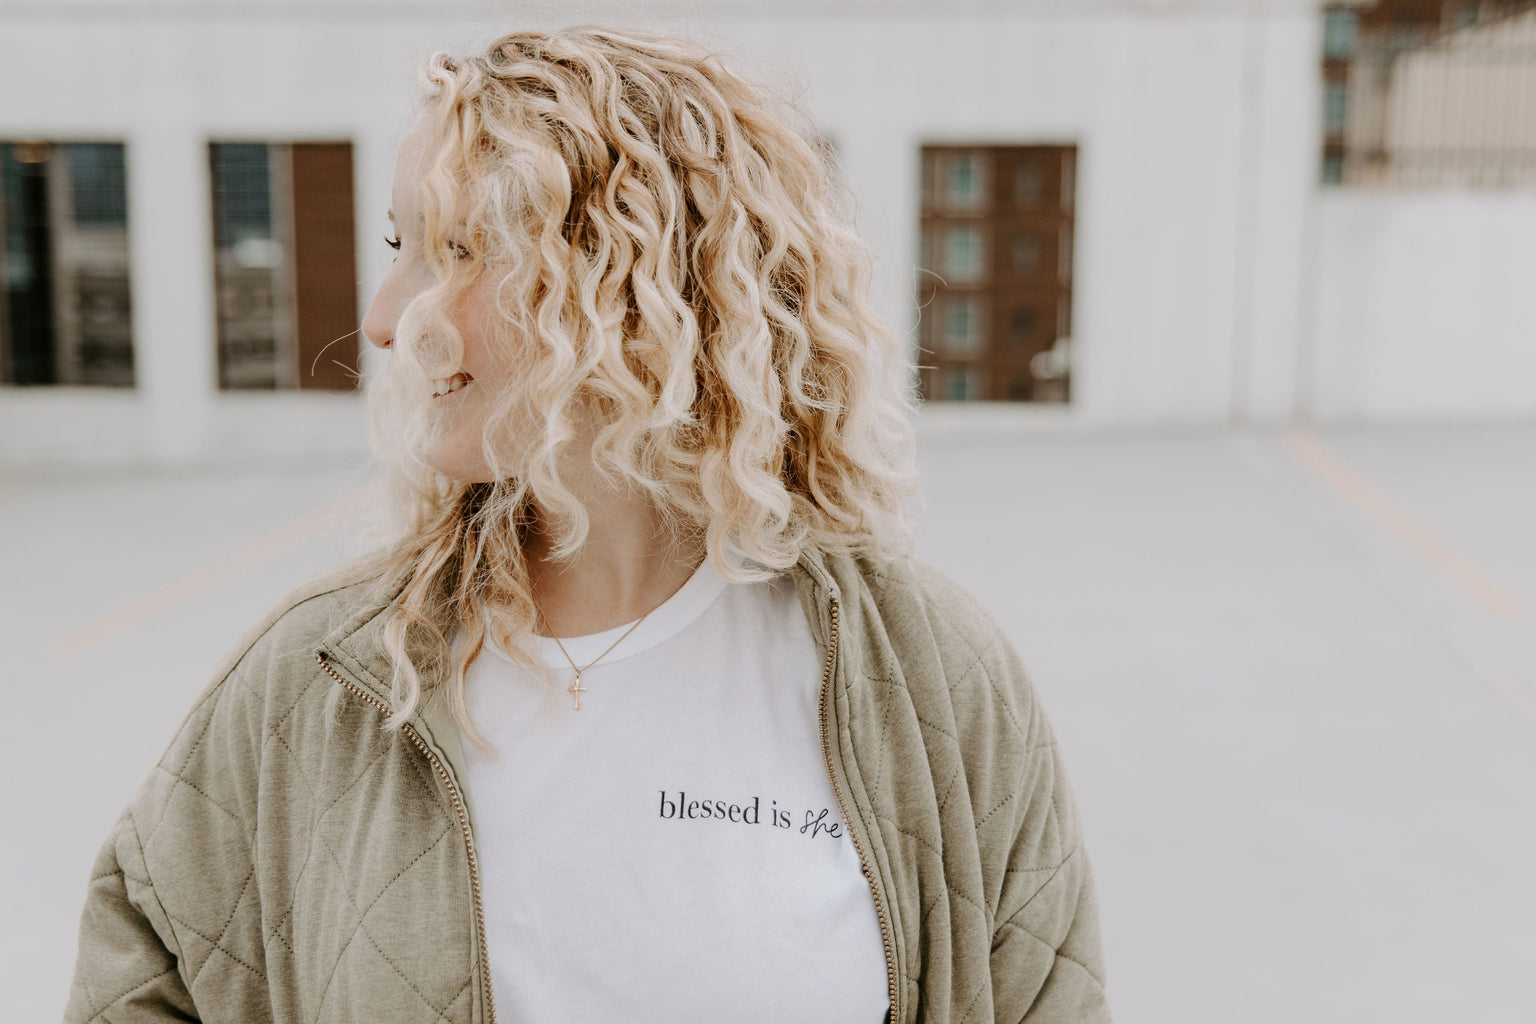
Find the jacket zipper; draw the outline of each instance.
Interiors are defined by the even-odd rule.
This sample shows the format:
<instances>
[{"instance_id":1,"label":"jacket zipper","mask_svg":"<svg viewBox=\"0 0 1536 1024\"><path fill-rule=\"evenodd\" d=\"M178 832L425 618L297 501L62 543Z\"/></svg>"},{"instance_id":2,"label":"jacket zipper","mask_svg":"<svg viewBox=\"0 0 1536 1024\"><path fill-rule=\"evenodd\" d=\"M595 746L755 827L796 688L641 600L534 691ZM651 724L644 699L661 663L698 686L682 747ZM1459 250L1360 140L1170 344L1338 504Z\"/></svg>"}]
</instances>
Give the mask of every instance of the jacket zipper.
<instances>
[{"instance_id":1,"label":"jacket zipper","mask_svg":"<svg viewBox=\"0 0 1536 1024\"><path fill-rule=\"evenodd\" d=\"M461 829L467 853L478 945L481 977L484 991L487 1024L495 1024L496 1020L485 933L485 920L477 858L465 805L458 790L441 761L409 723L402 723L401 730L413 744L428 760L436 774L446 787ZM384 703L361 687L345 679L329 662L323 652L316 652L316 658L323 670L347 691L387 716L390 710Z\"/></svg>"},{"instance_id":2,"label":"jacket zipper","mask_svg":"<svg viewBox=\"0 0 1536 1024\"><path fill-rule=\"evenodd\" d=\"M828 717L828 699L839 636L839 603L834 595L830 600L830 629L819 697L818 719L824 763L840 815L845 823L851 821L833 766ZM893 941L884 900L878 888L868 859L852 827L847 827L847 834L854 846L875 903L887 963L889 1010L888 1020L893 1024L900 1020L898 1012L898 983Z\"/></svg>"}]
</instances>

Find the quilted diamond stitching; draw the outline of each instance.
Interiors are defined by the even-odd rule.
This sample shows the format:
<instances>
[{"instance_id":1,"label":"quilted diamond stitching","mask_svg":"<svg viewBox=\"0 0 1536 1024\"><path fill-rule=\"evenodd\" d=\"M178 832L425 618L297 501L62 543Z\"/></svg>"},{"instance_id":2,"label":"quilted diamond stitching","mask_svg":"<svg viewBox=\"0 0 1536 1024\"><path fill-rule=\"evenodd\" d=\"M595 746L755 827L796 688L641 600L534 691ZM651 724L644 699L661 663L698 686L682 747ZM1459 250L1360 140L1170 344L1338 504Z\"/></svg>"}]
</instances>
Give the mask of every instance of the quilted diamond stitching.
<instances>
[{"instance_id":1,"label":"quilted diamond stitching","mask_svg":"<svg viewBox=\"0 0 1536 1024\"><path fill-rule=\"evenodd\" d=\"M437 1007L400 968L396 962L388 956L368 929L365 922L359 922L359 928L372 946L377 955L388 964L395 973L406 985L434 1014L436 1020L446 1019L446 1010Z\"/></svg>"},{"instance_id":2,"label":"quilted diamond stitching","mask_svg":"<svg viewBox=\"0 0 1536 1024\"><path fill-rule=\"evenodd\" d=\"M274 938L281 942L292 953L296 953L292 946L281 934L285 925L292 916L295 906L294 900L290 899L286 908L267 934L269 938ZM297 891L300 886L312 860L314 844L313 840L306 849L305 859L300 869L294 877L291 884L292 890Z\"/></svg>"},{"instance_id":3,"label":"quilted diamond stitching","mask_svg":"<svg viewBox=\"0 0 1536 1024\"><path fill-rule=\"evenodd\" d=\"M1056 877L1067 863L1078 853L1078 848L1074 850L1054 866L1045 865L1029 869L1011 869L1011 873L1050 872L1050 874L1018 908L1008 915L1004 921L998 925L999 929L1006 925L1013 924L1015 919L1027 910L1036 898Z\"/></svg>"},{"instance_id":4,"label":"quilted diamond stitching","mask_svg":"<svg viewBox=\"0 0 1536 1024\"><path fill-rule=\"evenodd\" d=\"M882 742L877 746L878 754L875 772L872 777L873 781L872 789L881 785L884 777L884 772L887 749L887 744ZM894 709L894 701L886 700L881 725L880 736L888 735L890 717ZM895 682L890 679L872 680L872 682L883 682L888 690L895 690ZM907 704L910 704L910 695Z\"/></svg>"},{"instance_id":5,"label":"quilted diamond stitching","mask_svg":"<svg viewBox=\"0 0 1536 1024\"><path fill-rule=\"evenodd\" d=\"M943 900L943 894L935 892L922 911L920 915L918 928L919 934L923 934L927 927L927 922L933 910L936 909Z\"/></svg>"},{"instance_id":6,"label":"quilted diamond stitching","mask_svg":"<svg viewBox=\"0 0 1536 1024\"><path fill-rule=\"evenodd\" d=\"M1063 844L1061 834L1061 816L1055 785L1051 791L1051 810L1047 818L1046 824L1052 831L1053 837L1051 847L1059 852ZM1070 853L1062 858L1063 862Z\"/></svg>"},{"instance_id":7,"label":"quilted diamond stitching","mask_svg":"<svg viewBox=\"0 0 1536 1024\"><path fill-rule=\"evenodd\" d=\"M977 1003L981 1001L983 995L989 993L991 989L990 978L984 976L978 983L974 994L959 1018L960 1024L973 1019Z\"/></svg>"},{"instance_id":8,"label":"quilted diamond stitching","mask_svg":"<svg viewBox=\"0 0 1536 1024\"><path fill-rule=\"evenodd\" d=\"M953 742L958 743L958 738L954 731L924 717L918 709L911 697L910 690L904 683L887 676L861 672L862 677L870 682L883 684L889 690L899 690L906 695L905 707L910 710L919 724L947 738ZM882 726L888 724L888 718L883 721Z\"/></svg>"},{"instance_id":9,"label":"quilted diamond stitching","mask_svg":"<svg viewBox=\"0 0 1536 1024\"><path fill-rule=\"evenodd\" d=\"M335 807L392 749L391 744L383 744L379 752L362 770L354 780L340 790L332 800L321 810L312 812L311 833L314 837L306 850L304 862L293 880L293 887L298 887L308 869L313 855L315 842L319 841L318 827ZM274 739L285 750L294 768L296 775L304 782L312 801L317 799L316 791L303 762L280 731L300 701L295 701L268 737L268 746ZM289 943L281 937L280 931L295 910L291 900L269 935L279 940L291 952L295 952ZM313 682L303 690L307 694L313 687Z\"/></svg>"},{"instance_id":10,"label":"quilted diamond stitching","mask_svg":"<svg viewBox=\"0 0 1536 1024\"><path fill-rule=\"evenodd\" d=\"M443 1019L447 1013L433 1004L382 950L365 925L367 915L405 873L440 844L453 828L449 821L434 840L403 867L368 900L366 907L348 895L348 901L356 911L361 907L356 925L336 954L324 989L317 1005L323 1008L341 963L360 931L367 937L374 950L435 1014L437 1019ZM312 825L314 838L307 851L305 861L294 881L296 885L310 865L316 842L320 845L338 869L345 871L341 859L331 845L325 841L319 826L395 747L387 742L352 780L338 790L326 806L313 810ZM285 733L296 709L313 691L317 682L329 682L329 677L321 673L312 678L272 727L264 743L264 753L276 740L290 760L296 776L303 781L313 800L319 798L307 766L294 750ZM293 948L280 932L295 909L291 900L269 934L292 952ZM431 786L433 781L412 758L407 758L420 784Z\"/></svg>"},{"instance_id":11,"label":"quilted diamond stitching","mask_svg":"<svg viewBox=\"0 0 1536 1024\"><path fill-rule=\"evenodd\" d=\"M325 819L355 787L359 785L367 775L394 749L390 743L381 744L380 752L372 758L353 780L340 790L332 800L313 817L313 826L316 830L323 824ZM288 747L287 740L283 740L284 746Z\"/></svg>"},{"instance_id":12,"label":"quilted diamond stitching","mask_svg":"<svg viewBox=\"0 0 1536 1024\"><path fill-rule=\"evenodd\" d=\"M958 746L959 740L954 731L930 720L922 715L910 697L909 690L908 706L912 711L914 718L925 728L937 733L947 739L953 744Z\"/></svg>"},{"instance_id":13,"label":"quilted diamond stitching","mask_svg":"<svg viewBox=\"0 0 1536 1024\"><path fill-rule=\"evenodd\" d=\"M876 772L870 777L874 780L868 788L872 791L879 788L882 780L888 744L883 742L876 744L877 758ZM896 702L888 699L884 701L886 708L885 715L879 735L884 736L887 731L889 717ZM898 687L892 680L881 680L890 689L900 689L906 696L905 705L915 711L909 691L904 687ZM856 750L854 750L854 761L862 775L866 769Z\"/></svg>"},{"instance_id":14,"label":"quilted diamond stitching","mask_svg":"<svg viewBox=\"0 0 1536 1024\"><path fill-rule=\"evenodd\" d=\"M106 1021L105 1013L118 1003L146 987L175 972L176 968L172 968L138 982L111 999L108 1003L92 1013L85 1024L93 1024L97 1021Z\"/></svg>"},{"instance_id":15,"label":"quilted diamond stitching","mask_svg":"<svg viewBox=\"0 0 1536 1024\"><path fill-rule=\"evenodd\" d=\"M259 977L266 977L262 972L248 964L240 957L220 944L224 936L254 875L254 864L252 864L250 874L230 907L225 925L218 939L213 939L205 935L183 919L174 915L162 904L161 908L168 918L189 932L212 945L213 949L223 953L232 960L251 971ZM231 813L198 787L188 782L175 773L158 764L157 767L176 778L178 783L169 790L162 804L160 817L149 837L140 844L140 849L147 854L149 846L169 815L168 806L175 793L183 786L195 793L205 802L227 814ZM137 881L153 890L153 882L148 878ZM247 844L247 859L249 862L249 846L253 839L248 833L245 837ZM206 959L203 966L207 965Z\"/></svg>"},{"instance_id":16,"label":"quilted diamond stitching","mask_svg":"<svg viewBox=\"0 0 1536 1024\"><path fill-rule=\"evenodd\" d=\"M944 791L937 804L937 809L942 817L949 800L963 773L961 764L957 759L946 784Z\"/></svg>"},{"instance_id":17,"label":"quilted diamond stitching","mask_svg":"<svg viewBox=\"0 0 1536 1024\"><path fill-rule=\"evenodd\" d=\"M1006 796L980 818L975 820L975 827L978 829L982 828L993 816L1013 801L1018 798L1018 789L1015 788Z\"/></svg>"},{"instance_id":18,"label":"quilted diamond stitching","mask_svg":"<svg viewBox=\"0 0 1536 1024\"><path fill-rule=\"evenodd\" d=\"M430 805L437 810L439 818L446 821L442 832L424 849L413 858L370 899L366 908L358 915L357 924L337 952L324 988L317 1003L317 1022L323 1014L325 1003L336 977L341 961L352 946L368 914L377 903L406 872L434 849L453 828L454 824L442 810L437 800L433 799ZM436 782L418 758L408 756L404 761L412 770L418 782L430 793L435 791ZM321 845L339 870L345 871L340 858L318 828L314 831L314 841ZM375 767L381 757L396 748L387 742L380 752L347 788L348 792ZM313 795L314 787L306 775L302 762L288 745L286 739L281 739ZM317 824L340 803L339 795L316 819ZM354 910L360 904L348 894L347 898ZM294 908L290 905L285 915L290 914ZM377 946L369 934L370 942Z\"/></svg>"},{"instance_id":19,"label":"quilted diamond stitching","mask_svg":"<svg viewBox=\"0 0 1536 1024\"><path fill-rule=\"evenodd\" d=\"M1102 988L1105 984L1104 980L1085 964L1080 961L1057 950L1055 954L1056 959L1075 965L1085 973L1097 984Z\"/></svg>"},{"instance_id":20,"label":"quilted diamond stitching","mask_svg":"<svg viewBox=\"0 0 1536 1024\"><path fill-rule=\"evenodd\" d=\"M277 938L292 953L297 951L280 935L282 929L294 911L294 902L290 899L288 905L281 916L274 925L268 937ZM295 767L295 773L308 789L312 800L315 796L314 789L292 749L283 737L275 737L287 751ZM304 861L292 881L292 888L296 891L303 879L310 865L316 840L313 838L306 848ZM311 836L315 835L316 818L311 824Z\"/></svg>"},{"instance_id":21,"label":"quilted diamond stitching","mask_svg":"<svg viewBox=\"0 0 1536 1024\"><path fill-rule=\"evenodd\" d=\"M159 806L160 816L150 834L143 838L140 849L147 849L167 817L165 812L171 798L179 786L186 783L180 774L167 768L166 772L177 780L177 784L164 794ZM182 759L183 766L188 762L199 747L209 731L218 703L217 698L205 706L203 726L191 747ZM163 767L164 759L157 766L157 768ZM222 698L223 691L219 691Z\"/></svg>"},{"instance_id":22,"label":"quilted diamond stitching","mask_svg":"<svg viewBox=\"0 0 1536 1024\"><path fill-rule=\"evenodd\" d=\"M215 948L223 951L237 962L241 962L239 958L222 946L223 942L245 895L255 878L256 872L254 862L239 892L231 906L229 915L217 938L212 940ZM203 965L199 970L197 975L188 980L193 984L207 966L209 960L205 959ZM258 976L265 977L264 972L257 971Z\"/></svg>"},{"instance_id":23,"label":"quilted diamond stitching","mask_svg":"<svg viewBox=\"0 0 1536 1024\"><path fill-rule=\"evenodd\" d=\"M162 913L166 913L165 908L148 876L148 867L143 838L140 834L135 816L130 812L124 816L122 827L131 832L139 854L139 861L145 866L146 878L140 879L131 876L123 867L123 877L143 886L146 892ZM184 957L173 928L168 940L175 947L167 950L179 961Z\"/></svg>"},{"instance_id":24,"label":"quilted diamond stitching","mask_svg":"<svg viewBox=\"0 0 1536 1024\"><path fill-rule=\"evenodd\" d=\"M444 1012L444 1019L449 1019L447 1012L452 1010L458 1003L460 999L470 992L470 986L475 976L471 973L466 979L459 991L447 1005Z\"/></svg>"},{"instance_id":25,"label":"quilted diamond stitching","mask_svg":"<svg viewBox=\"0 0 1536 1024\"><path fill-rule=\"evenodd\" d=\"M995 630L982 650L957 628L948 625L945 631L970 657L971 663L949 681L951 688L965 685L977 671L981 672L996 702L1002 705L1009 726L1025 747L1026 764L1034 762L1037 748L1054 745L1054 742L1030 745L1030 729L1020 719L1010 695L1004 693L989 670L983 653L994 654L998 643L1003 641L1001 630ZM920 713L909 690L903 702L923 728L944 736L950 741L948 753L953 766L937 809L942 820L955 785L963 773L963 760L960 755L958 738L953 732L930 721ZM926 838L916 834L877 812L877 820L919 844L942 864L942 852ZM946 873L940 870L938 876L951 897L985 916L981 902L951 883ZM1051 806L1047 812L1049 828L1055 833L1055 846L1060 849L1057 796L1053 785L1050 791ZM1017 798L1017 788L987 811L976 823L977 828ZM974 1020L976 1007L988 988L980 985L959 1020ZM877 744L876 784L882 781L887 758L886 743ZM885 685L888 698L896 697L894 680L870 675L868 681ZM923 928L932 912L942 900L936 894L922 912L919 927ZM886 699L886 719L882 724L882 733L887 727L894 700ZM908 981L921 992L921 980L908 977ZM939 759L931 756L930 764L936 766ZM1046 882L1030 896L1037 895Z\"/></svg>"},{"instance_id":26,"label":"quilted diamond stitching","mask_svg":"<svg viewBox=\"0 0 1536 1024\"><path fill-rule=\"evenodd\" d=\"M266 976L263 972L215 941L214 939L200 932L188 922L178 916L167 911L167 917L178 926L207 943L212 947L208 956L203 965L205 969L214 952L220 952L258 978L265 980Z\"/></svg>"},{"instance_id":27,"label":"quilted diamond stitching","mask_svg":"<svg viewBox=\"0 0 1536 1024\"><path fill-rule=\"evenodd\" d=\"M1055 958L1075 965L1088 974L1090 978L1102 988L1104 984L1103 980L1083 963L1059 951L1052 944L1021 925L1010 921L1005 921L999 927L1005 927L1014 929L1034 940L1052 952Z\"/></svg>"},{"instance_id":28,"label":"quilted diamond stitching","mask_svg":"<svg viewBox=\"0 0 1536 1024\"><path fill-rule=\"evenodd\" d=\"M435 848L452 829L454 825L450 822L436 838L381 888L358 917L357 925L338 951L325 987L317 1004L317 1008L323 1008L341 961L352 944L368 913L383 895L412 867ZM340 859L332 848L322 839L318 840L335 863L339 869L345 870ZM358 903L348 895L348 900L355 909ZM317 1014L315 1024L321 1019Z\"/></svg>"},{"instance_id":29,"label":"quilted diamond stitching","mask_svg":"<svg viewBox=\"0 0 1536 1024\"><path fill-rule=\"evenodd\" d=\"M238 825L248 842L252 837L244 831L245 822L232 811L225 807L201 788L187 779L182 775L166 767L162 764L155 765L153 770L169 775L180 785L186 786L214 807L226 815ZM157 821L156 830L160 827ZM167 796L167 804L171 797Z\"/></svg>"},{"instance_id":30,"label":"quilted diamond stitching","mask_svg":"<svg viewBox=\"0 0 1536 1024\"><path fill-rule=\"evenodd\" d=\"M297 951L293 945L282 934L282 926L281 923L265 937L269 940L275 940L281 944L291 955L297 956ZM290 903L289 909L284 916L284 922L292 911L292 904Z\"/></svg>"},{"instance_id":31,"label":"quilted diamond stitching","mask_svg":"<svg viewBox=\"0 0 1536 1024\"><path fill-rule=\"evenodd\" d=\"M304 686L300 688L293 701L285 711L271 726L263 743L263 753L272 740L277 737L288 721L297 707L307 697L317 684L324 680L329 684L329 678L321 671L317 671Z\"/></svg>"},{"instance_id":32,"label":"quilted diamond stitching","mask_svg":"<svg viewBox=\"0 0 1536 1024\"><path fill-rule=\"evenodd\" d=\"M876 819L890 826L895 831L915 841L943 864L942 851L924 838L902 827L893 818L876 812ZM941 870L945 888L954 896L966 904L984 915L985 910L980 900L970 896L953 885Z\"/></svg>"},{"instance_id":33,"label":"quilted diamond stitching","mask_svg":"<svg viewBox=\"0 0 1536 1024\"><path fill-rule=\"evenodd\" d=\"M1028 744L1029 730L1020 722L1014 709L1013 703L1001 689L986 668L984 653L971 643L970 637L954 626L949 626L949 634L964 646L973 658L973 664L962 677L962 681L969 678L971 671L980 669L992 692L1007 714L1009 720L1023 741ZM1000 643L1006 642L1000 629L995 628L985 644L986 654L994 651Z\"/></svg>"}]
</instances>

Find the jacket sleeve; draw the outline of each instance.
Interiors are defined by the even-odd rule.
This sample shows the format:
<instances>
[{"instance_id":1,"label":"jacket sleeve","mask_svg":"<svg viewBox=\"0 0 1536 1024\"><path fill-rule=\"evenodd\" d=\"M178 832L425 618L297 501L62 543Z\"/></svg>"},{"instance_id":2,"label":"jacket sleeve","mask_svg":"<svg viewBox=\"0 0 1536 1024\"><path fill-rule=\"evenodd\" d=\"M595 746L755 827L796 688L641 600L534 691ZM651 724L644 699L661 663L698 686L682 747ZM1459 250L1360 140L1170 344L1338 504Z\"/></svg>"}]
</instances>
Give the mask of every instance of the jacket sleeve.
<instances>
[{"instance_id":1,"label":"jacket sleeve","mask_svg":"<svg viewBox=\"0 0 1536 1024\"><path fill-rule=\"evenodd\" d=\"M994 679L1019 698L1015 708L1024 722L1026 754L1016 815L1010 825L1015 831L995 917L991 959L996 1019L1044 1024L1095 1024L1111 1020L1104 987L1105 974L1094 880L1083 842L1074 796L1066 776L1056 738L1015 651L1004 640L993 668Z\"/></svg>"},{"instance_id":2,"label":"jacket sleeve","mask_svg":"<svg viewBox=\"0 0 1536 1024\"><path fill-rule=\"evenodd\" d=\"M95 861L82 915L76 968L64 1016L66 1024L148 1024L156 1022L199 1020L180 971L180 959L167 915L159 903L149 878L140 838L131 812L124 812Z\"/></svg>"}]
</instances>

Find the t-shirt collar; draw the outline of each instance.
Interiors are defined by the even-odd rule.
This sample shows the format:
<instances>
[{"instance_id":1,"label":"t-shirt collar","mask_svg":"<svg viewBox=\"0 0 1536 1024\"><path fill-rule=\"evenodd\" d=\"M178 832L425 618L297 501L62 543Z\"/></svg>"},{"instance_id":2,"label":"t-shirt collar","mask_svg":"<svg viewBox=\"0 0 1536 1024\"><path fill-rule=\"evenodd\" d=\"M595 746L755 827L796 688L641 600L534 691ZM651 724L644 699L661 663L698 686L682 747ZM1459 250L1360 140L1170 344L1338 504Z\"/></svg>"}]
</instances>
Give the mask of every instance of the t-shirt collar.
<instances>
[{"instance_id":1,"label":"t-shirt collar","mask_svg":"<svg viewBox=\"0 0 1536 1024\"><path fill-rule=\"evenodd\" d=\"M676 635L697 619L724 591L728 583L706 558L686 582L669 598L646 615L637 628L600 661L604 665L619 661L652 648ZM635 624L635 619L602 632L574 637L561 637L558 645L553 638L535 635L528 638L529 649L545 666L569 668L572 662L582 667L598 658Z\"/></svg>"}]
</instances>

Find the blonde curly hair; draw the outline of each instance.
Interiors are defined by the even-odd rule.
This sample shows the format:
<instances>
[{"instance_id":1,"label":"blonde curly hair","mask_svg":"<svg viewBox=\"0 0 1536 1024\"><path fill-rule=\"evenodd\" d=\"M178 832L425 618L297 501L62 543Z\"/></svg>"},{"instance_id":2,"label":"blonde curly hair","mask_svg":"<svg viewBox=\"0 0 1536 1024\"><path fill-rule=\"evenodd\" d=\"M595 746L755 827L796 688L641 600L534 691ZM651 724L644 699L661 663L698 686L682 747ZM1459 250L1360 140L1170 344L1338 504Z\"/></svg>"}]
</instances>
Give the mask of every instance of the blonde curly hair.
<instances>
[{"instance_id":1,"label":"blonde curly hair","mask_svg":"<svg viewBox=\"0 0 1536 1024\"><path fill-rule=\"evenodd\" d=\"M645 491L673 527L700 537L716 569L731 580L765 578L793 566L807 546L883 559L904 555L911 542L903 501L915 493L911 432L912 374L904 346L871 307L868 249L843 221L836 178L802 115L729 71L710 53L689 41L591 28L503 35L477 57L432 56L423 67L421 116L430 124L430 153L417 196L436 282L402 310L390 367L370 386L375 443L394 497L386 578L408 580L386 613L385 643L394 662L392 724L402 723L420 705L424 672L445 670L450 711L473 742L482 743L464 704L464 670L489 638L537 673L546 671L523 648L537 621L524 547L535 509L556 558L572 557L587 536L587 511L561 481L555 465L579 412L600 424L592 454L601 472ZM504 397L486 425L482 451L496 483L447 480L423 461L435 427L421 383L456 371L464 345L451 317L453 300L486 274L496 274L495 335L524 386ZM530 421L534 438L509 450L506 428ZM443 621L458 623L462 641L451 645Z\"/></svg>"}]
</instances>

